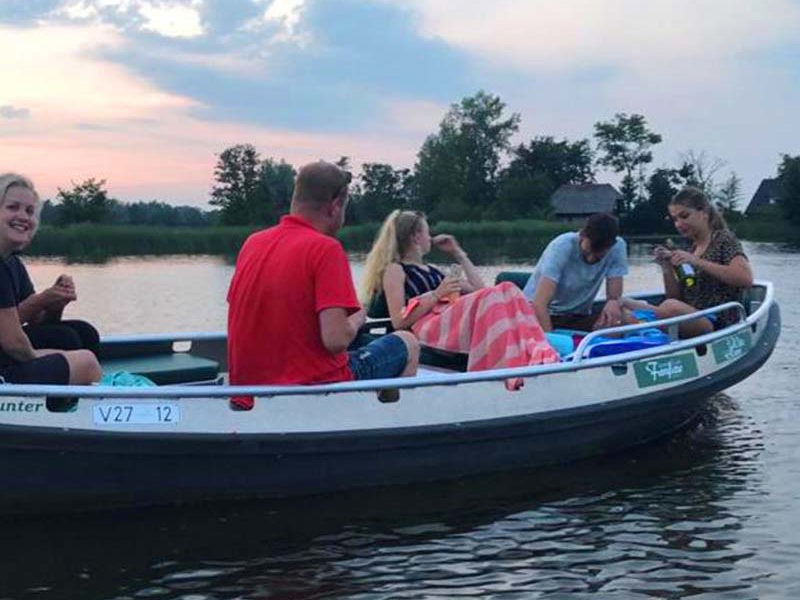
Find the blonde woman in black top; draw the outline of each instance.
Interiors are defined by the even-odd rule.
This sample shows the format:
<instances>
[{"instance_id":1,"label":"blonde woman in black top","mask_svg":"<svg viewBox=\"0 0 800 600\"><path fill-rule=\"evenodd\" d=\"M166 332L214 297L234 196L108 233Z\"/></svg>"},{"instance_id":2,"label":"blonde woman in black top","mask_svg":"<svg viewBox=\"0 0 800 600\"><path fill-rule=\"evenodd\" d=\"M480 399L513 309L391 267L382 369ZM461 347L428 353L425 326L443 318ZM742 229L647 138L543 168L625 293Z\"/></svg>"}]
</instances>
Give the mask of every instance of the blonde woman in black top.
<instances>
[{"instance_id":1,"label":"blonde woman in black top","mask_svg":"<svg viewBox=\"0 0 800 600\"><path fill-rule=\"evenodd\" d=\"M48 315L60 316L64 306L75 297L74 283L63 277L55 285L39 294L34 294L27 271L16 253L29 244L38 228L40 206L39 197L29 179L15 174L0 175L0 275L0 378L5 382L16 383L67 384L86 384L99 381L101 370L95 355L86 349L64 351L56 349L35 349L23 327L26 323Z\"/></svg>"}]
</instances>

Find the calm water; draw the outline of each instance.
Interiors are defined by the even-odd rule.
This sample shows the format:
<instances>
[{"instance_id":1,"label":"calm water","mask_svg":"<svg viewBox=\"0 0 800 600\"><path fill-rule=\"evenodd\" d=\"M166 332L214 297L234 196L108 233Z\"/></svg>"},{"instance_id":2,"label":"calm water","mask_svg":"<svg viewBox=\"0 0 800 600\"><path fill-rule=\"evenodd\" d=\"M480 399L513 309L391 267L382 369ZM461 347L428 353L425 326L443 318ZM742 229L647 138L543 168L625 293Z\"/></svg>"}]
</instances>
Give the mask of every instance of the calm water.
<instances>
[{"instance_id":1,"label":"calm water","mask_svg":"<svg viewBox=\"0 0 800 600\"><path fill-rule=\"evenodd\" d=\"M566 467L478 478L454 483L367 491L300 501L217 505L81 515L0 519L0 598L178 598L186 600L234 599L345 598L798 598L800 589L800 409L796 400L800 318L800 254L765 245L746 246L759 278L775 281L783 318L782 336L774 355L758 373L720 396L696 426L674 438L631 453ZM233 268L213 258L122 260L99 267L28 261L37 287L47 285L62 271L75 277L80 299L68 314L89 317L106 333L224 329L224 293ZM644 255L632 257L632 274L626 284L628 291L658 289L660 279ZM504 267L486 267L487 277Z\"/></svg>"}]
</instances>

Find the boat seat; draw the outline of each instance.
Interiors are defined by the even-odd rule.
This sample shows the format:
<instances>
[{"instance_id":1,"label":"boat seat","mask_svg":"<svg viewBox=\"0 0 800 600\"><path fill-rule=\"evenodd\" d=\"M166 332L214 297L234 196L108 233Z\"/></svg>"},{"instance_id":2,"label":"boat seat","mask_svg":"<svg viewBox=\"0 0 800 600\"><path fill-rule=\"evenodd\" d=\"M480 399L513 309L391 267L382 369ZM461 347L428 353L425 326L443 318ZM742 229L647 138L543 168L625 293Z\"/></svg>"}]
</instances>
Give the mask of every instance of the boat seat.
<instances>
[{"instance_id":1,"label":"boat seat","mask_svg":"<svg viewBox=\"0 0 800 600\"><path fill-rule=\"evenodd\" d=\"M497 284L508 281L514 284L521 289L525 289L524 288L532 273L528 271L502 271L496 277L495 284Z\"/></svg>"},{"instance_id":2,"label":"boat seat","mask_svg":"<svg viewBox=\"0 0 800 600\"><path fill-rule=\"evenodd\" d=\"M104 372L125 371L144 376L159 385L167 385L194 382L211 381L217 378L219 371L219 362L182 352L151 354L108 359L100 361Z\"/></svg>"},{"instance_id":3,"label":"boat seat","mask_svg":"<svg viewBox=\"0 0 800 600\"><path fill-rule=\"evenodd\" d=\"M379 321L367 322L360 332L350 350L367 344L378 336L370 330L380 326L387 334L393 331L384 294L380 292L373 297L367 309L367 314L371 319L375 319ZM420 364L456 371L467 371L467 354L450 352L427 346L420 345Z\"/></svg>"}]
</instances>

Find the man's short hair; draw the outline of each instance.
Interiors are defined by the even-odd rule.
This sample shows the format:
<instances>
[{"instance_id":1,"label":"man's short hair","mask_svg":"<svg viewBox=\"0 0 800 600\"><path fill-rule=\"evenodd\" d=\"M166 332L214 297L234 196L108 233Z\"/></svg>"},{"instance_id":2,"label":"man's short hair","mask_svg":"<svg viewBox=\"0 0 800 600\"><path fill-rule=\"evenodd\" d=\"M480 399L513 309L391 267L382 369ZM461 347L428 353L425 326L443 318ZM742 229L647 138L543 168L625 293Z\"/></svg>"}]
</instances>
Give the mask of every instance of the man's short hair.
<instances>
[{"instance_id":1,"label":"man's short hair","mask_svg":"<svg viewBox=\"0 0 800 600\"><path fill-rule=\"evenodd\" d=\"M296 178L293 196L293 200L314 205L321 206L339 196L350 182L352 177L350 173L334 164L320 160L312 163L307 164L300 168Z\"/></svg>"},{"instance_id":2,"label":"man's short hair","mask_svg":"<svg viewBox=\"0 0 800 600\"><path fill-rule=\"evenodd\" d=\"M607 250L613 246L619 233L619 228L617 219L612 215L605 213L596 213L589 217L580 233L589 240L592 250L596 252Z\"/></svg>"}]
</instances>

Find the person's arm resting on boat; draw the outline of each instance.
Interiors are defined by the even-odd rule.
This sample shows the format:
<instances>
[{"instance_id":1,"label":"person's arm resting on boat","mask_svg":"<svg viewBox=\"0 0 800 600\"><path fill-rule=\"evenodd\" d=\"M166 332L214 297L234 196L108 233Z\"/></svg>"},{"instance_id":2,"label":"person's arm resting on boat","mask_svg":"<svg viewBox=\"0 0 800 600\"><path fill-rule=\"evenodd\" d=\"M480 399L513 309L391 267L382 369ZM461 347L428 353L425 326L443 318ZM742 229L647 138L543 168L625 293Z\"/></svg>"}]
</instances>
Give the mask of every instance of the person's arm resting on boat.
<instances>
[{"instance_id":1,"label":"person's arm resting on boat","mask_svg":"<svg viewBox=\"0 0 800 600\"><path fill-rule=\"evenodd\" d=\"M346 350L357 334L360 327L364 324L366 315L363 308L348 316L346 309L337 307L322 310L319 314L320 331L323 345L331 354L337 354Z\"/></svg>"},{"instance_id":2,"label":"person's arm resting on boat","mask_svg":"<svg viewBox=\"0 0 800 600\"><path fill-rule=\"evenodd\" d=\"M0 309L0 347L10 357L19 362L26 362L34 359L39 356L31 344L29 339L22 329L18 313L15 307L6 308Z\"/></svg>"}]
</instances>

